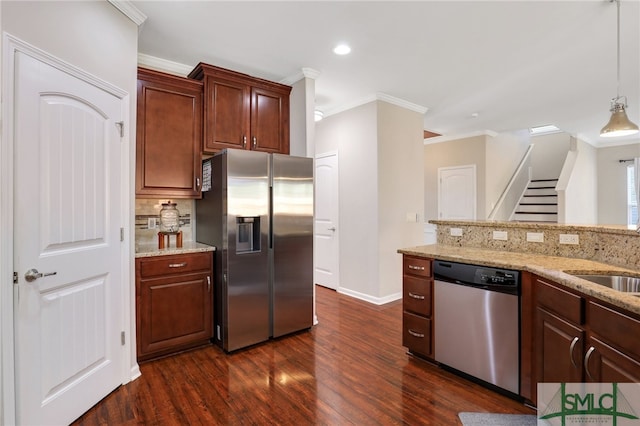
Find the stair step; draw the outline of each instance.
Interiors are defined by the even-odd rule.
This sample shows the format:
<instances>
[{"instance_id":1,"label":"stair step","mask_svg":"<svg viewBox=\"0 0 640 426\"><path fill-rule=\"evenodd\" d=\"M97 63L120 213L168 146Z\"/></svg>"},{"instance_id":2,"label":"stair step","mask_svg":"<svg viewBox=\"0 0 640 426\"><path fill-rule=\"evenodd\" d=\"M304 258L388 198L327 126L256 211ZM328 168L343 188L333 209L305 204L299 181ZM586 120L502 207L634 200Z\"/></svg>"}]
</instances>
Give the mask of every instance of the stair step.
<instances>
[{"instance_id":1,"label":"stair step","mask_svg":"<svg viewBox=\"0 0 640 426\"><path fill-rule=\"evenodd\" d=\"M557 204L526 204L520 203L518 209L516 213L536 214L543 213L553 213L557 214Z\"/></svg>"},{"instance_id":2,"label":"stair step","mask_svg":"<svg viewBox=\"0 0 640 426\"><path fill-rule=\"evenodd\" d=\"M538 180L531 180L528 186L528 188L551 188L555 189L558 179L540 179Z\"/></svg>"},{"instance_id":3,"label":"stair step","mask_svg":"<svg viewBox=\"0 0 640 426\"><path fill-rule=\"evenodd\" d=\"M552 222L557 223L557 214L547 213L521 213L515 212L513 218L516 221L539 222Z\"/></svg>"},{"instance_id":4,"label":"stair step","mask_svg":"<svg viewBox=\"0 0 640 426\"><path fill-rule=\"evenodd\" d=\"M527 188L527 189L524 194L524 196L544 196L551 195L549 196L554 196L558 195L554 188Z\"/></svg>"}]
</instances>

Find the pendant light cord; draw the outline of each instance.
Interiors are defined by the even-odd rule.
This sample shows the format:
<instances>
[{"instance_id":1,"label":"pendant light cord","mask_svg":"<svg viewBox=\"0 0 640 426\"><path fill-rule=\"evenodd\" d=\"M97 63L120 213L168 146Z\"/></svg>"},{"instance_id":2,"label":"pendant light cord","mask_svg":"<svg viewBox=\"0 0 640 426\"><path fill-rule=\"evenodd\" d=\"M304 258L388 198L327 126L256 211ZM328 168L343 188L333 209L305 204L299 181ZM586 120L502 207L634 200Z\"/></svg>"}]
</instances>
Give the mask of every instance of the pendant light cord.
<instances>
[{"instance_id":1,"label":"pendant light cord","mask_svg":"<svg viewBox=\"0 0 640 426\"><path fill-rule=\"evenodd\" d=\"M615 0L617 5L617 78L616 99L616 103L619 98L620 76L620 0Z\"/></svg>"}]
</instances>

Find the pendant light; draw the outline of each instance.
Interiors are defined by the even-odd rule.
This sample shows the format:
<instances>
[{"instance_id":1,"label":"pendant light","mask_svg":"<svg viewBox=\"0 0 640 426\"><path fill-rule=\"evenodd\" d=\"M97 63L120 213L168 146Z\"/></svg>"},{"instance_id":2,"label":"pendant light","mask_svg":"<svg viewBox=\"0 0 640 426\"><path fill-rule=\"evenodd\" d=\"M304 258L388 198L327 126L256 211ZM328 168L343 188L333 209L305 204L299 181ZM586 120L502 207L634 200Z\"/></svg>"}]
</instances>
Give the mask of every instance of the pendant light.
<instances>
[{"instance_id":1,"label":"pendant light","mask_svg":"<svg viewBox=\"0 0 640 426\"><path fill-rule=\"evenodd\" d=\"M638 126L629 120L626 113L627 103L627 97L619 95L620 77L620 0L609 0L616 2L617 8L617 88L616 97L611 100L610 112L612 113L609 121L601 130L600 136L606 138L613 137L626 136L638 133L639 129Z\"/></svg>"}]
</instances>

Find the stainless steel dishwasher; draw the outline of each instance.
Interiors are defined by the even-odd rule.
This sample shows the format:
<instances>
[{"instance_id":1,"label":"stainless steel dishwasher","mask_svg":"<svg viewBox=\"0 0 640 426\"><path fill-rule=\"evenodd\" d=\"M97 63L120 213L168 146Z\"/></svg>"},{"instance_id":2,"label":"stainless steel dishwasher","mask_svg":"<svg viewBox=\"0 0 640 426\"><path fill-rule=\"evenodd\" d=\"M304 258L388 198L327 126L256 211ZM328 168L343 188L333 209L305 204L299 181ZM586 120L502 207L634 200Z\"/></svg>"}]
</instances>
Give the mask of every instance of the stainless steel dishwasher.
<instances>
[{"instance_id":1,"label":"stainless steel dishwasher","mask_svg":"<svg viewBox=\"0 0 640 426\"><path fill-rule=\"evenodd\" d=\"M516 271L459 263L434 260L434 330L435 360L442 364L515 394L519 394L520 362L519 316L520 272Z\"/></svg>"}]
</instances>

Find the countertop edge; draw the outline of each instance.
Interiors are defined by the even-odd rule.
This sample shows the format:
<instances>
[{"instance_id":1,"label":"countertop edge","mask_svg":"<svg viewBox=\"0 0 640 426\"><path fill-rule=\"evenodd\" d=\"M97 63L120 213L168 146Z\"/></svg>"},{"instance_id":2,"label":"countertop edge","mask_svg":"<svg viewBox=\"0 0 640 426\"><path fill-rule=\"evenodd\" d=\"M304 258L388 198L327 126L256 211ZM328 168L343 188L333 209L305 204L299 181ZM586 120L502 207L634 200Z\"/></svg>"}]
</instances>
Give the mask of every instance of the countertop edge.
<instances>
[{"instance_id":1,"label":"countertop edge","mask_svg":"<svg viewBox=\"0 0 640 426\"><path fill-rule=\"evenodd\" d=\"M158 249L156 245L141 245L136 249L135 258L143 258L150 257L174 255L216 251L216 247L200 243L185 243L182 248L173 247Z\"/></svg>"},{"instance_id":2,"label":"countertop edge","mask_svg":"<svg viewBox=\"0 0 640 426\"><path fill-rule=\"evenodd\" d=\"M515 269L532 273L584 294L619 307L640 316L640 297L620 292L571 275L572 274L614 274L632 276L640 276L640 271L606 264L600 262L583 259L576 259L525 253L503 252L495 250L472 248L464 248L434 244L398 249L397 253L448 261L475 264L494 267Z\"/></svg>"}]
</instances>

